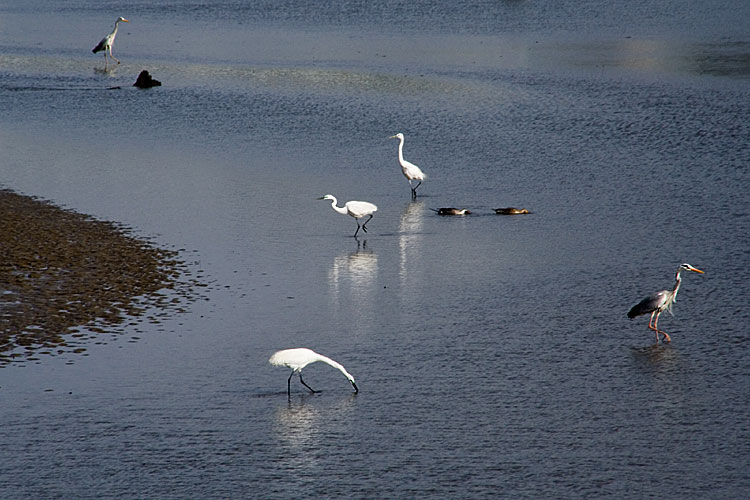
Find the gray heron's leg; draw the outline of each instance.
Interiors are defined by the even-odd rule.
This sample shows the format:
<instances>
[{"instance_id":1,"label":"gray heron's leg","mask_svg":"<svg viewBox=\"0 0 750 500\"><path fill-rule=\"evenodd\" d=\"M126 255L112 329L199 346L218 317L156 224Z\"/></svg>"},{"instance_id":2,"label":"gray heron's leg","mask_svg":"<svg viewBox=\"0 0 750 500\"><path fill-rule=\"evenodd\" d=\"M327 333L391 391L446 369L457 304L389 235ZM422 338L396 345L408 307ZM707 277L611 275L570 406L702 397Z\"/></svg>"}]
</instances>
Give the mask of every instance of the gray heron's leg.
<instances>
[{"instance_id":1,"label":"gray heron's leg","mask_svg":"<svg viewBox=\"0 0 750 500\"><path fill-rule=\"evenodd\" d=\"M654 329L655 329L657 333L657 337L658 337L658 333L662 333L664 336L663 342L671 342L671 339L667 333L667 332L659 330L658 327L659 312L656 316L654 324Z\"/></svg>"},{"instance_id":2,"label":"gray heron's leg","mask_svg":"<svg viewBox=\"0 0 750 500\"><path fill-rule=\"evenodd\" d=\"M658 310L654 310L651 315L649 321L648 328L654 331L655 331L656 339L657 344L659 341L659 335L660 331L656 328L654 320L655 316L658 322Z\"/></svg>"},{"instance_id":3,"label":"gray heron's leg","mask_svg":"<svg viewBox=\"0 0 750 500\"><path fill-rule=\"evenodd\" d=\"M306 387L313 393L321 392L313 389L308 385L306 384L302 378L301 374L301 370L299 373L299 378L301 383Z\"/></svg>"},{"instance_id":4,"label":"gray heron's leg","mask_svg":"<svg viewBox=\"0 0 750 500\"><path fill-rule=\"evenodd\" d=\"M112 48L110 45L109 50L109 56L119 64L120 64L120 61L113 56L112 52Z\"/></svg>"}]
</instances>

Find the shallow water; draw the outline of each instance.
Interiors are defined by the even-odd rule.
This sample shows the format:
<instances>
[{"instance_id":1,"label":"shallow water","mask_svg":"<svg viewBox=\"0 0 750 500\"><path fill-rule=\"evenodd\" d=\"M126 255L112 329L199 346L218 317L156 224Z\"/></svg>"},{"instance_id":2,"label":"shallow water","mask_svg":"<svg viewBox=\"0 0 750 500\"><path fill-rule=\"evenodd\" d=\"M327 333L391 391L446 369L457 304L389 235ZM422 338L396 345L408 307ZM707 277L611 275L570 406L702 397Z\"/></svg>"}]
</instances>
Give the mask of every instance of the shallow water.
<instances>
[{"instance_id":1,"label":"shallow water","mask_svg":"<svg viewBox=\"0 0 750 500\"><path fill-rule=\"evenodd\" d=\"M402 2L331 4L330 8L300 10L293 2L252 4L152 2L111 11L91 2L10 2L0 32L0 176L3 186L126 226L181 255L211 286L189 312L91 345L85 356L64 355L0 370L4 458L0 467L3 498L123 498L455 497L564 498L598 497L737 498L748 490L748 325L747 299L750 70L744 4L693 2L641 2L643 9L573 2L542 8L536 2L446 3L431 8ZM664 314L659 324L672 335L672 344L656 344L644 318L628 321L625 312L645 294L671 286L676 267L686 260L707 274L685 276L673 317ZM295 380L290 401L285 394L286 371L266 363L275 349L308 346L341 362L357 378L358 395L337 371L319 363L305 369L307 383L324 392L310 396ZM378 204L367 234L354 240L355 222L315 199L327 193ZM89 52L119 14L132 21L118 35L114 53L123 63L103 74L101 57ZM396 162L396 131L406 134L405 155L429 175L414 203ZM142 68L165 84L144 92L130 87ZM449 206L471 209L472 216L440 217L429 209ZM528 207L530 216L495 216L493 207Z\"/></svg>"}]
</instances>

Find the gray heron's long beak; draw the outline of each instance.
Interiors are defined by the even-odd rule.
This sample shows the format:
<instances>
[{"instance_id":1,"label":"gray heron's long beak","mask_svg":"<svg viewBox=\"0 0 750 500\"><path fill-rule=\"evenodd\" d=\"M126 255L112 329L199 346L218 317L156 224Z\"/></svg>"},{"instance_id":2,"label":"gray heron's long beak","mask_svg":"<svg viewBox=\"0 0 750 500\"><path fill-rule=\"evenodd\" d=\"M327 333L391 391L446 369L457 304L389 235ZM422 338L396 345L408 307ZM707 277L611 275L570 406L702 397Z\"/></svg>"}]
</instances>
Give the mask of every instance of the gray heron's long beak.
<instances>
[{"instance_id":1,"label":"gray heron's long beak","mask_svg":"<svg viewBox=\"0 0 750 500\"><path fill-rule=\"evenodd\" d=\"M701 274L705 274L704 271L701 270L693 267L693 268L690 269L690 270Z\"/></svg>"}]
</instances>

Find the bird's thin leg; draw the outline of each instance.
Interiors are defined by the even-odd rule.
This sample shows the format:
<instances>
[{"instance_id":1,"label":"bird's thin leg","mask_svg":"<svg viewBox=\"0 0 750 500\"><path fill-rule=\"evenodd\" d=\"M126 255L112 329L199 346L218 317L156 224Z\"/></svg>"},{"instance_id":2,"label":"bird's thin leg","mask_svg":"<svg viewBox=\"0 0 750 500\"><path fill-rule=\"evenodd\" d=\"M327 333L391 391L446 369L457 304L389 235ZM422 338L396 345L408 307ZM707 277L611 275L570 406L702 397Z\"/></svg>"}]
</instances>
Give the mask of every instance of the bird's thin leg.
<instances>
[{"instance_id":1,"label":"bird's thin leg","mask_svg":"<svg viewBox=\"0 0 750 500\"><path fill-rule=\"evenodd\" d=\"M290 383L291 379L294 374L294 372L293 370L288 379L288 394L289 398L291 394L290 391Z\"/></svg>"},{"instance_id":2,"label":"bird's thin leg","mask_svg":"<svg viewBox=\"0 0 750 500\"><path fill-rule=\"evenodd\" d=\"M112 53L112 49L110 46L109 50L109 54L111 58L117 62L117 64L120 64L120 61L113 56Z\"/></svg>"},{"instance_id":3,"label":"bird's thin leg","mask_svg":"<svg viewBox=\"0 0 750 500\"><path fill-rule=\"evenodd\" d=\"M654 326L657 332L657 337L659 332L660 334L661 332L664 336L663 342L671 342L671 339L668 334L664 331L658 330L658 324L659 314L657 314L655 319Z\"/></svg>"},{"instance_id":4,"label":"bird's thin leg","mask_svg":"<svg viewBox=\"0 0 750 500\"><path fill-rule=\"evenodd\" d=\"M367 232L366 225L373 217L373 216L374 215L370 214L368 219L362 225L362 229L366 232Z\"/></svg>"},{"instance_id":5,"label":"bird's thin leg","mask_svg":"<svg viewBox=\"0 0 750 500\"><path fill-rule=\"evenodd\" d=\"M652 324L657 311L653 311L650 317L649 321L648 328L655 331L656 339L657 344L659 341L659 331Z\"/></svg>"},{"instance_id":6,"label":"bird's thin leg","mask_svg":"<svg viewBox=\"0 0 750 500\"><path fill-rule=\"evenodd\" d=\"M358 225L357 229L354 234L355 239L357 235L360 228L360 224L358 219L355 219Z\"/></svg>"},{"instance_id":7,"label":"bird's thin leg","mask_svg":"<svg viewBox=\"0 0 750 500\"><path fill-rule=\"evenodd\" d=\"M313 393L321 392L313 389L308 385L306 384L302 378L301 373L300 371L299 374L299 378L301 383L306 387Z\"/></svg>"}]
</instances>

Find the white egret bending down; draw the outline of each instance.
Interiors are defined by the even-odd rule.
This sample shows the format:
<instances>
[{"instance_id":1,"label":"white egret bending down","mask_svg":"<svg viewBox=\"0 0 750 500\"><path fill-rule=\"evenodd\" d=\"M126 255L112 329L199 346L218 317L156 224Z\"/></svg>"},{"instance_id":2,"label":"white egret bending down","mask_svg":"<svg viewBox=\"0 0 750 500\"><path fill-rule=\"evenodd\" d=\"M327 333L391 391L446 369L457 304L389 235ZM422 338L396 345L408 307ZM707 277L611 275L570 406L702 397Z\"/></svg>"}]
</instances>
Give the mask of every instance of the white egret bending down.
<instances>
[{"instance_id":1,"label":"white egret bending down","mask_svg":"<svg viewBox=\"0 0 750 500\"><path fill-rule=\"evenodd\" d=\"M349 201L345 203L343 207L337 207L337 200L335 196L328 194L318 199L332 200L331 206L338 213L354 217L357 222L358 227L353 236L356 237L361 226L363 232L367 232L366 225L374 215L372 214L378 210L377 206L371 203L363 201ZM369 217L364 223L360 225L359 219L363 218L368 215Z\"/></svg>"},{"instance_id":2,"label":"white egret bending down","mask_svg":"<svg viewBox=\"0 0 750 500\"><path fill-rule=\"evenodd\" d=\"M665 332L658 329L658 322L659 316L664 310L668 310L672 314L672 304L676 302L676 298L681 282L680 272L685 270L703 274L705 272L683 262L677 270L675 278L675 284L672 290L663 290L649 295L636 305L632 307L628 313L628 317L632 319L638 316L651 313L648 327L656 332L656 340L659 341L659 333L664 334L664 342L671 342L669 335Z\"/></svg>"},{"instance_id":3,"label":"white egret bending down","mask_svg":"<svg viewBox=\"0 0 750 500\"><path fill-rule=\"evenodd\" d=\"M100 51L104 51L105 61L105 70L107 67L108 61L107 54L119 64L121 62L115 58L112 54L112 48L118 29L120 22L129 22L128 20L122 17L118 17L115 23L114 28L111 33L106 36L99 42L97 46L92 49L92 53L96 53Z\"/></svg>"},{"instance_id":4,"label":"white egret bending down","mask_svg":"<svg viewBox=\"0 0 750 500\"><path fill-rule=\"evenodd\" d=\"M314 390L303 381L301 374L302 369L312 363L320 361L326 363L340 371L354 387L355 393L358 393L358 388L352 375L348 373L344 367L339 363L308 348L292 348L278 351L271 356L269 363L275 366L284 366L293 370L288 379L288 394L290 397L290 382L292 377L296 372L299 376L300 382L313 393L320 392Z\"/></svg>"},{"instance_id":5,"label":"white egret bending down","mask_svg":"<svg viewBox=\"0 0 750 500\"><path fill-rule=\"evenodd\" d=\"M419 167L404 159L403 154L404 136L402 132L389 137L390 138L398 138L400 141L398 152L398 157L402 170L403 174L407 179L410 185L412 193L412 198L417 198L416 190L427 177ZM415 180L419 181L417 185L413 186L412 181Z\"/></svg>"}]
</instances>

